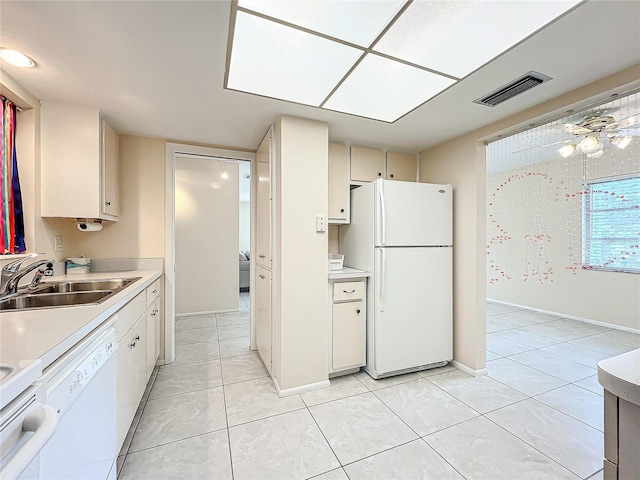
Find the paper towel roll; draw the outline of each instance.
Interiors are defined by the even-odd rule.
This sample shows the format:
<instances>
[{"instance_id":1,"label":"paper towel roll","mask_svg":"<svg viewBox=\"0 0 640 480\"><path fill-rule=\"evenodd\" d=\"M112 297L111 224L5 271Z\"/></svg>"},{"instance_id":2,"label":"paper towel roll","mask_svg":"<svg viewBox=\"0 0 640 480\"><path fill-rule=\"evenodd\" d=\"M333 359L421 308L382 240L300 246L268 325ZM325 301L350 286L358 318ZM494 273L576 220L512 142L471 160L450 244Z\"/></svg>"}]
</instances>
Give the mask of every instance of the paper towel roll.
<instances>
[{"instance_id":1,"label":"paper towel roll","mask_svg":"<svg viewBox=\"0 0 640 480\"><path fill-rule=\"evenodd\" d=\"M80 222L80 220L77 224L77 228L81 231L89 232L93 232L102 230L102 223L100 222L92 221Z\"/></svg>"}]
</instances>

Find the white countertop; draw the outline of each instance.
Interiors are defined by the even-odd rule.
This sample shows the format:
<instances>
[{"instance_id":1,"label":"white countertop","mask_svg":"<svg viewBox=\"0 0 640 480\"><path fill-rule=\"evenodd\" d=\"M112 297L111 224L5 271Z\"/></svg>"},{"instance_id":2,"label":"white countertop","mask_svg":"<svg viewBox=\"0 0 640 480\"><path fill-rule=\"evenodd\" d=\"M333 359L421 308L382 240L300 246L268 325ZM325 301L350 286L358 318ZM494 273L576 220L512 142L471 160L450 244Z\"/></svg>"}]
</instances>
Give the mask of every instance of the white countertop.
<instances>
[{"instance_id":1,"label":"white countertop","mask_svg":"<svg viewBox=\"0 0 640 480\"><path fill-rule=\"evenodd\" d=\"M343 270L329 270L328 277L331 280L344 279L357 278L370 277L370 272L353 268L347 267L343 267Z\"/></svg>"},{"instance_id":2,"label":"white countertop","mask_svg":"<svg viewBox=\"0 0 640 480\"><path fill-rule=\"evenodd\" d=\"M605 389L617 396L635 404L640 406L640 348L632 351L598 362L598 381Z\"/></svg>"},{"instance_id":3,"label":"white countertop","mask_svg":"<svg viewBox=\"0 0 640 480\"><path fill-rule=\"evenodd\" d=\"M162 274L162 268L119 271L98 272L81 275L63 275L54 277L46 281L76 281L84 279L100 279L141 277L139 280L111 296L101 304L14 311L3 311L0 317L0 364L17 365L40 359L43 370L111 316L143 290Z\"/></svg>"}]
</instances>

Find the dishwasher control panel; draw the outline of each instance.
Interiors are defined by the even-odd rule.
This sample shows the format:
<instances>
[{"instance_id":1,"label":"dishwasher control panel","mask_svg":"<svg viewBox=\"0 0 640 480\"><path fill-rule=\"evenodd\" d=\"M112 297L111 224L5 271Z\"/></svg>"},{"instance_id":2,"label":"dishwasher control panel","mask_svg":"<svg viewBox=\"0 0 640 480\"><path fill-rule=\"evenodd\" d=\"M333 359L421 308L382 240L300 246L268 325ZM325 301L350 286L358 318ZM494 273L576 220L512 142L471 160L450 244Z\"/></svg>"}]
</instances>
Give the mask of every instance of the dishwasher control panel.
<instances>
[{"instance_id":1,"label":"dishwasher control panel","mask_svg":"<svg viewBox=\"0 0 640 480\"><path fill-rule=\"evenodd\" d=\"M118 347L115 331L111 329L89 345L62 371L47 383L47 403L53 407L62 416L96 374L115 354Z\"/></svg>"}]
</instances>

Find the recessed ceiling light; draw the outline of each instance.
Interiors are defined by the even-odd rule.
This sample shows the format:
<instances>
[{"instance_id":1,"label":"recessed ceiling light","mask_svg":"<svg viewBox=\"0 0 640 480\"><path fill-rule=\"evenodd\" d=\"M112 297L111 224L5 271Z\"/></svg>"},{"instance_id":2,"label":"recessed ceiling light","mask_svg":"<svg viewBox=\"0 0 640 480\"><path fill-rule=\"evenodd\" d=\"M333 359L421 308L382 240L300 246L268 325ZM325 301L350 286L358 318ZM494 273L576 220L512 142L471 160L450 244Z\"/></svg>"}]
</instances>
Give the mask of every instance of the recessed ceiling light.
<instances>
[{"instance_id":1,"label":"recessed ceiling light","mask_svg":"<svg viewBox=\"0 0 640 480\"><path fill-rule=\"evenodd\" d=\"M406 0L362 1L319 1L315 0L275 1L253 0L238 0L239 7L248 9L345 41L365 47L369 47L372 42L392 19L403 5Z\"/></svg>"},{"instance_id":2,"label":"recessed ceiling light","mask_svg":"<svg viewBox=\"0 0 640 480\"><path fill-rule=\"evenodd\" d=\"M228 88L314 106L319 106L362 54L360 50L264 19L238 10L234 32L227 84Z\"/></svg>"},{"instance_id":3,"label":"recessed ceiling light","mask_svg":"<svg viewBox=\"0 0 640 480\"><path fill-rule=\"evenodd\" d=\"M541 2L511 1L458 1L454 2L432 1L414 1L375 46L374 50L456 77L462 78L510 48L577 4L581 0L556 0Z\"/></svg>"},{"instance_id":4,"label":"recessed ceiling light","mask_svg":"<svg viewBox=\"0 0 640 480\"><path fill-rule=\"evenodd\" d=\"M329 109L388 122L392 122L429 99L454 83L452 79L434 74L408 65L373 54L368 54L323 106Z\"/></svg>"},{"instance_id":5,"label":"recessed ceiling light","mask_svg":"<svg viewBox=\"0 0 640 480\"><path fill-rule=\"evenodd\" d=\"M4 48L0 48L0 59L14 66L19 67L25 67L27 68L36 66L36 62L27 56L18 51Z\"/></svg>"}]
</instances>

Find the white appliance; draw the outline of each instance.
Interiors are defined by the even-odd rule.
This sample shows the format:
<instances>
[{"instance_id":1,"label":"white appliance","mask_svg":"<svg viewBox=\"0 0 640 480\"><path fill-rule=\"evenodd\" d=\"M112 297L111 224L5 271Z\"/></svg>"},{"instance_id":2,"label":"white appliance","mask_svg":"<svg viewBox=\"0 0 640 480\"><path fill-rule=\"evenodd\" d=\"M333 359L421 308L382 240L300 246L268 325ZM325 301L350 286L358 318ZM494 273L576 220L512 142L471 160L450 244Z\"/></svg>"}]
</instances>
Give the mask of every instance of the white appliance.
<instances>
[{"instance_id":1,"label":"white appliance","mask_svg":"<svg viewBox=\"0 0 640 480\"><path fill-rule=\"evenodd\" d=\"M67 480L103 480L116 478L115 462L117 454L116 439L116 351L118 347L115 331L111 328L103 328L89 335L63 356L46 369L41 381L47 392L47 403L57 411L60 416L56 432L40 453L40 478L44 480L62 479Z\"/></svg>"},{"instance_id":2,"label":"white appliance","mask_svg":"<svg viewBox=\"0 0 640 480\"><path fill-rule=\"evenodd\" d=\"M452 186L379 179L351 190L351 223L340 228L340 248L345 257L345 265L372 272L368 283L367 346L367 363L365 369L374 379L441 366L452 360L453 347L452 280Z\"/></svg>"},{"instance_id":3,"label":"white appliance","mask_svg":"<svg viewBox=\"0 0 640 480\"><path fill-rule=\"evenodd\" d=\"M0 479L5 480L36 480L40 478L40 453L43 447L56 431L58 420L58 415L55 410L45 404L46 393L42 385L35 385L29 387L15 399L10 402L0 410Z\"/></svg>"}]
</instances>

